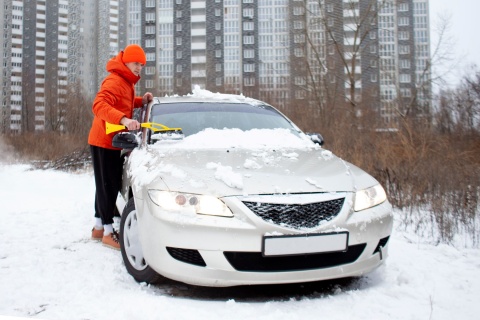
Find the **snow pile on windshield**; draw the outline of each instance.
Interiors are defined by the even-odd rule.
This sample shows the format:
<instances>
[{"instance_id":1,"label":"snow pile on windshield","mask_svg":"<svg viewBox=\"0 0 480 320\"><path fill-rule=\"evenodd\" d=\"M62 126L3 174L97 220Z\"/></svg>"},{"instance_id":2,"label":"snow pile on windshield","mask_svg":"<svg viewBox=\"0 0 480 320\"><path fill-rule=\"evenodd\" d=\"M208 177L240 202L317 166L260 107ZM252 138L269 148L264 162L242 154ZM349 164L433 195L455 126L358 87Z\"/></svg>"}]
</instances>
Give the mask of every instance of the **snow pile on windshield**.
<instances>
[{"instance_id":1,"label":"snow pile on windshield","mask_svg":"<svg viewBox=\"0 0 480 320\"><path fill-rule=\"evenodd\" d=\"M198 133L188 136L179 141L172 141L166 140L160 141L153 145L154 148L183 149L188 149L227 148L262 149L281 149L285 148L296 149L309 149L317 147L305 134L296 135L287 129L256 129L245 131L238 129L225 129L221 130L217 129L208 128Z\"/></svg>"}]
</instances>

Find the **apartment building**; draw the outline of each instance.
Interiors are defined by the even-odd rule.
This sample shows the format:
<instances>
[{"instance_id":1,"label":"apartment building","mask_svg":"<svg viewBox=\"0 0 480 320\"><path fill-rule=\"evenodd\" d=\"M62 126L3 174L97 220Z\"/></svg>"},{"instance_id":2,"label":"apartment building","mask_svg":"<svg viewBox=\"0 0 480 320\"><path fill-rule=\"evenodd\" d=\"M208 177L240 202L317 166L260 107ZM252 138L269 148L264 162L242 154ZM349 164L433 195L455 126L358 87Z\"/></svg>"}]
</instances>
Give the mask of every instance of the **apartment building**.
<instances>
[{"instance_id":1,"label":"apartment building","mask_svg":"<svg viewBox=\"0 0 480 320\"><path fill-rule=\"evenodd\" d=\"M142 0L33 0L29 1L5 0L0 10L0 20L5 27L0 32L3 41L1 47L2 79L0 132L61 130L66 111L74 96L93 97L106 73L105 63L129 43L139 43L146 52L147 62L137 87L138 92L150 91L157 95L190 93L195 84L212 91L237 93L267 101L284 111L290 108L307 108L312 117L321 117L321 111L332 107L339 101L355 109L363 104L374 110L386 124L394 123L399 113L414 112L418 117L428 111L431 102L430 71L430 46L428 0Z\"/></svg>"},{"instance_id":2,"label":"apartment building","mask_svg":"<svg viewBox=\"0 0 480 320\"><path fill-rule=\"evenodd\" d=\"M137 15L128 23L142 26L142 32L127 32L128 42L142 44L149 58L140 87L158 94L186 94L196 85L214 91L238 93L268 101L283 110L294 105L309 105L313 115L319 108L328 108L334 99L341 99L352 106L367 104L387 123L394 122L398 114L410 108L413 100L425 110L429 108L431 95L429 80L430 39L428 25L428 0L256 0L154 0L146 1L130 0ZM334 91L337 97L329 97Z\"/></svg>"},{"instance_id":3,"label":"apartment building","mask_svg":"<svg viewBox=\"0 0 480 320\"><path fill-rule=\"evenodd\" d=\"M4 0L0 9L0 21L4 27L0 34L2 39L1 54L2 71L1 80L2 84L0 112L0 132L7 133L46 131L62 131L65 124L65 116L74 95L93 96L98 89L99 81L106 75L105 64L112 55L118 52L120 42L119 23L120 16L119 1L105 0L33 0L29 1L17 0Z\"/></svg>"}]
</instances>

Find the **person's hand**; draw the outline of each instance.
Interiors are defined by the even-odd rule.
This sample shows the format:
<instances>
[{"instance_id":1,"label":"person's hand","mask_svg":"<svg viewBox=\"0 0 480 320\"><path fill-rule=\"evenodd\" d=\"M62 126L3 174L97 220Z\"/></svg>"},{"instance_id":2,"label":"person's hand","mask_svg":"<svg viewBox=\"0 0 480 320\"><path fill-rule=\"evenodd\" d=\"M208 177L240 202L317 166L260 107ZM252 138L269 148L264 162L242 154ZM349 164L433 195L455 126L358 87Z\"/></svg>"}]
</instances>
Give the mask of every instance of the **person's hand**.
<instances>
[{"instance_id":1,"label":"person's hand","mask_svg":"<svg viewBox=\"0 0 480 320\"><path fill-rule=\"evenodd\" d=\"M142 102L143 104L147 104L151 101L153 100L153 94L149 92L147 92L143 95Z\"/></svg>"},{"instance_id":2,"label":"person's hand","mask_svg":"<svg viewBox=\"0 0 480 320\"><path fill-rule=\"evenodd\" d=\"M137 121L132 119L126 118L128 117L124 117L120 120L120 124L124 125L128 130L136 130L140 129L140 123Z\"/></svg>"}]
</instances>

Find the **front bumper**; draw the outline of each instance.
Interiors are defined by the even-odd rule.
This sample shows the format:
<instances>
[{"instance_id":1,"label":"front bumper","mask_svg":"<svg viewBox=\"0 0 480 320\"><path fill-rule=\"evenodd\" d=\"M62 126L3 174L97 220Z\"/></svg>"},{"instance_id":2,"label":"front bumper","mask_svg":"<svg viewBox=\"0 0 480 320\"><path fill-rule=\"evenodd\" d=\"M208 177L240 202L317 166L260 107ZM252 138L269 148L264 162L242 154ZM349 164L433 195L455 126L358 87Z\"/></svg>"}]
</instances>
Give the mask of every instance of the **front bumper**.
<instances>
[{"instance_id":1,"label":"front bumper","mask_svg":"<svg viewBox=\"0 0 480 320\"><path fill-rule=\"evenodd\" d=\"M234 214L234 218L194 215L186 215L179 213L163 212L144 195L135 199L137 210L140 240L145 258L151 268L163 276L175 280L195 285L210 286L226 286L307 282L362 275L371 271L380 265L388 255L388 239L392 230L393 222L391 205L387 202L360 212L351 212L350 205L352 201L350 193L345 193L345 203L339 214L332 220L310 229L291 229L263 220L250 211L242 202L240 198L232 197L223 199ZM261 254L264 235L294 235L339 232L348 232L348 249L344 251L267 257Z\"/></svg>"}]
</instances>

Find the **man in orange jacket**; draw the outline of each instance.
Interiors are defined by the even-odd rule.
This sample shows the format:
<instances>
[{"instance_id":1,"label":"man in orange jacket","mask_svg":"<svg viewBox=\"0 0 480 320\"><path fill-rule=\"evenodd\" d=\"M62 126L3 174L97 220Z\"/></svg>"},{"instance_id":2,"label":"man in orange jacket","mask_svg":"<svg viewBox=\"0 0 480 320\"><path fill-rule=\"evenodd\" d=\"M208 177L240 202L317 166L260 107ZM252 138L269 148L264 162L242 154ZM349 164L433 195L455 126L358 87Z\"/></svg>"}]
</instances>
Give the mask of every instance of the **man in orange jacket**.
<instances>
[{"instance_id":1,"label":"man in orange jacket","mask_svg":"<svg viewBox=\"0 0 480 320\"><path fill-rule=\"evenodd\" d=\"M109 73L102 83L93 103L92 109L94 117L88 140L90 146L94 171L96 189L95 200L95 224L92 230L92 239L101 241L106 246L119 250L120 246L117 232L113 228L113 221L116 199L121 186L123 165L119 149L112 146L112 140L115 133L106 134L106 122L123 125L129 130L136 130L140 128L140 123L132 118L134 108L139 108L153 100L153 96L149 91L142 96L136 96L134 87L140 78L140 73L146 62L146 56L142 48L135 44L131 44L106 63L106 69Z\"/></svg>"}]
</instances>

